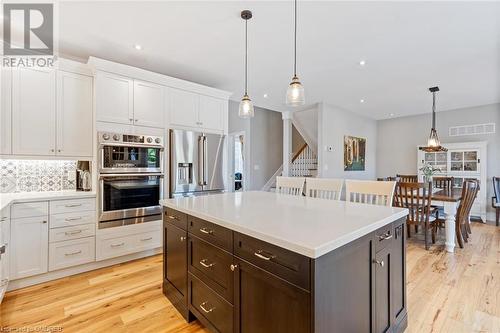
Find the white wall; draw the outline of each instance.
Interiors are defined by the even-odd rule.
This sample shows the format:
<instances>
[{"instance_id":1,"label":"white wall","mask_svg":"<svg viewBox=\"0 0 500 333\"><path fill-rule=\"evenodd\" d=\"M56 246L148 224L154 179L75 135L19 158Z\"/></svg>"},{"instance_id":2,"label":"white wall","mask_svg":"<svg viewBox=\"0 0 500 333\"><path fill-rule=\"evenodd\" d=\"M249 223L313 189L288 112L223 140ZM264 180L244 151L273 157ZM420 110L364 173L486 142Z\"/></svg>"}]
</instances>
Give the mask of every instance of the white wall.
<instances>
[{"instance_id":1,"label":"white wall","mask_svg":"<svg viewBox=\"0 0 500 333\"><path fill-rule=\"evenodd\" d=\"M283 125L281 113L257 107L255 107L255 117L251 119L243 119L238 117L238 109L239 103L230 100L229 105L229 133L241 131L245 131L246 137L246 143L249 148L249 156L244 156L249 159L248 183L247 190L260 190L279 168L282 164L283 148Z\"/></svg>"},{"instance_id":2,"label":"white wall","mask_svg":"<svg viewBox=\"0 0 500 333\"><path fill-rule=\"evenodd\" d=\"M488 200L492 198L492 176L500 176L500 104L489 105L438 112L436 116L438 134L442 143L484 141L488 142L487 156ZM377 177L393 176L397 174L417 174L417 146L425 144L430 131L431 119L431 113L424 115L397 118L378 121L377 164ZM449 126L455 126L488 123L496 123L496 134L453 137L449 137ZM491 206L488 202L490 212L492 212Z\"/></svg>"},{"instance_id":3,"label":"white wall","mask_svg":"<svg viewBox=\"0 0 500 333\"><path fill-rule=\"evenodd\" d=\"M328 104L320 103L318 107L318 169L320 177L326 178L376 179L376 158L377 136L377 122L372 119ZM344 171L344 151L343 144L345 135L366 138L366 158L365 171ZM334 149L331 153L326 150L329 145Z\"/></svg>"}]
</instances>

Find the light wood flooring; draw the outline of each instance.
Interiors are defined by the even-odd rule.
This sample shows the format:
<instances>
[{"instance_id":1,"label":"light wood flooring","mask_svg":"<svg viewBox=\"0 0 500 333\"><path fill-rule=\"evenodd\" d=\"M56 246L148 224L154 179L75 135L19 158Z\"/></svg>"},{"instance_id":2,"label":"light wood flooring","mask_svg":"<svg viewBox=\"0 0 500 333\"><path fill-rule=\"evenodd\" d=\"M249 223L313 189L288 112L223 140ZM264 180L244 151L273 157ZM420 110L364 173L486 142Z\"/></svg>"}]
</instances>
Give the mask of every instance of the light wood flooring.
<instances>
[{"instance_id":1,"label":"light wood flooring","mask_svg":"<svg viewBox=\"0 0 500 333\"><path fill-rule=\"evenodd\" d=\"M176 332L197 333L206 332L197 321L188 325L161 293L162 257L159 255L54 281L8 293L0 307L0 332L5 328L34 328L44 326L54 326L53 332L155 332ZM433 246L430 251L425 251L422 242L413 237L409 242L407 260L409 325L406 332L500 332L500 229L489 225L473 224L473 238L464 250L458 248L455 254L449 254L443 251L442 245Z\"/></svg>"}]
</instances>

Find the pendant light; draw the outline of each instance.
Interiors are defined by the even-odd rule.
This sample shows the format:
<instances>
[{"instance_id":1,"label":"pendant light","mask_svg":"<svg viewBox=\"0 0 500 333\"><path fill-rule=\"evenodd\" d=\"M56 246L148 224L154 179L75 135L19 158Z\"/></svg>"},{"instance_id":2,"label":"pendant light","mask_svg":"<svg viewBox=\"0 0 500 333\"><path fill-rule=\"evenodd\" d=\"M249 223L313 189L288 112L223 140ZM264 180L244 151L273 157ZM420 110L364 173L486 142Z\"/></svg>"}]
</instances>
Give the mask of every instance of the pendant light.
<instances>
[{"instance_id":1,"label":"pendant light","mask_svg":"<svg viewBox=\"0 0 500 333\"><path fill-rule=\"evenodd\" d=\"M305 104L305 99L304 88L301 83L297 75L297 0L295 0L294 5L294 74L291 82L287 90L286 97L286 104L290 106L299 106Z\"/></svg>"},{"instance_id":2,"label":"pendant light","mask_svg":"<svg viewBox=\"0 0 500 333\"><path fill-rule=\"evenodd\" d=\"M420 149L427 152L432 152L447 151L447 149L441 145L436 129L436 111L435 113L436 105L436 94L439 90L439 86L429 88L429 90L432 94L433 98L432 111L432 126L430 134L427 142L427 146Z\"/></svg>"},{"instance_id":3,"label":"pendant light","mask_svg":"<svg viewBox=\"0 0 500 333\"><path fill-rule=\"evenodd\" d=\"M248 20L252 18L252 12L249 10L245 10L241 12L241 17L245 22L245 90L244 95L239 105L239 110L238 115L242 118L250 118L254 117L254 107L252 102L248 95L247 88L247 84L248 62L248 39L247 26Z\"/></svg>"}]
</instances>

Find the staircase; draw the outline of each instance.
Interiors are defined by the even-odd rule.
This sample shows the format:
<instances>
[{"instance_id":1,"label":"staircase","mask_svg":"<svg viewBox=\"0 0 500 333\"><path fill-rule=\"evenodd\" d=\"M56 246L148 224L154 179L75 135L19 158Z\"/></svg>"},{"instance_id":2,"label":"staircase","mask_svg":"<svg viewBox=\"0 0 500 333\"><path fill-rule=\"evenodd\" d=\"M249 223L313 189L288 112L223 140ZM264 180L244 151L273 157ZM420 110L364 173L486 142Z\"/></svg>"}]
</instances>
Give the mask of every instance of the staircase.
<instances>
[{"instance_id":1,"label":"staircase","mask_svg":"<svg viewBox=\"0 0 500 333\"><path fill-rule=\"evenodd\" d=\"M294 155L292 158L292 161L290 165L290 177L317 177L317 157L313 150L305 143ZM276 177L282 175L283 167L282 165L264 186L261 190L274 192L276 188Z\"/></svg>"}]
</instances>

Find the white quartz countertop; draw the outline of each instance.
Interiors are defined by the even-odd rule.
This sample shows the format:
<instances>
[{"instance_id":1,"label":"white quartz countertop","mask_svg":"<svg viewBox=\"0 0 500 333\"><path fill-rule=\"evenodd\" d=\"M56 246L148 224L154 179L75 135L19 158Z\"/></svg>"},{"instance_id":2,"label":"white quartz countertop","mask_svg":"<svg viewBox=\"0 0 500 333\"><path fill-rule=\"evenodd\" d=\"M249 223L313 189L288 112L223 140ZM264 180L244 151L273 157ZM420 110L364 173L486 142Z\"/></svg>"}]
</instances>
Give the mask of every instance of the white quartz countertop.
<instances>
[{"instance_id":1,"label":"white quartz countertop","mask_svg":"<svg viewBox=\"0 0 500 333\"><path fill-rule=\"evenodd\" d=\"M96 192L73 191L67 190L69 191L58 191L36 192L4 193L0 194L0 210L8 206L13 203L18 202L43 201L44 200L72 199L91 197L96 197Z\"/></svg>"},{"instance_id":2,"label":"white quartz countertop","mask_svg":"<svg viewBox=\"0 0 500 333\"><path fill-rule=\"evenodd\" d=\"M184 197L161 200L160 203L165 206L211 222L284 248L311 258L317 258L394 221L407 215L407 209L346 202L286 195L269 192L236 192L194 197Z\"/></svg>"}]
</instances>

